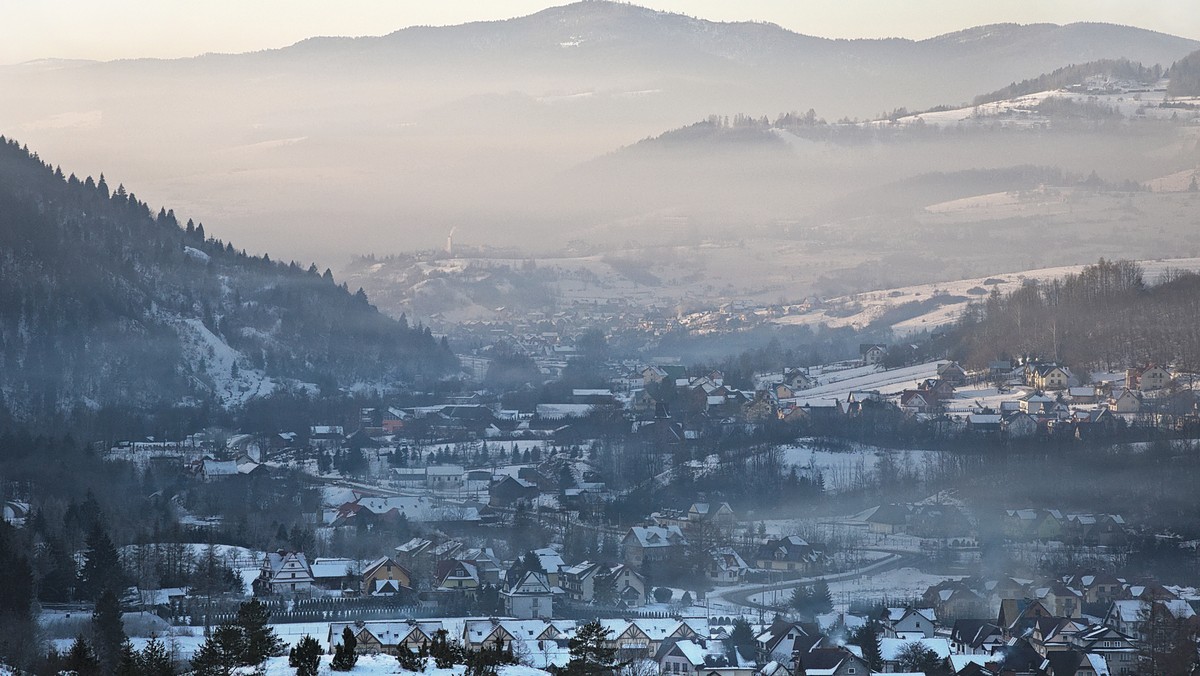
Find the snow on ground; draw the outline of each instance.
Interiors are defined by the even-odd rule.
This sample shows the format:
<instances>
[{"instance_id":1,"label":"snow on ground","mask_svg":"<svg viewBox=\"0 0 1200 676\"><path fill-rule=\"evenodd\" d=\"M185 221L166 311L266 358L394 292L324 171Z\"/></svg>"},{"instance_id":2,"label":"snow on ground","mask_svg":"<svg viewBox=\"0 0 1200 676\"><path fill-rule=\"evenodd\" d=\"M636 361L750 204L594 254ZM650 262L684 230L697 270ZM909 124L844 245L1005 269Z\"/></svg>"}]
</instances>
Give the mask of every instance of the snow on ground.
<instances>
[{"instance_id":1,"label":"snow on ground","mask_svg":"<svg viewBox=\"0 0 1200 676\"><path fill-rule=\"evenodd\" d=\"M1039 105L1051 98L1108 108L1127 118L1147 118L1165 120L1175 117L1186 119L1200 117L1195 109L1178 107L1179 103L1194 104L1196 99L1176 98L1166 102L1165 84L1153 91L1121 91L1119 86L1110 91L1083 91L1049 90L989 103L948 110L918 113L893 120L879 120L865 123L870 126L881 127L920 125L951 127L963 125L998 125L1006 127L1035 128L1050 126L1053 120L1036 109Z\"/></svg>"},{"instance_id":2,"label":"snow on ground","mask_svg":"<svg viewBox=\"0 0 1200 676\"><path fill-rule=\"evenodd\" d=\"M388 655L361 655L350 673L360 676L403 674L414 673L401 669L396 658ZM270 658L265 665L264 676L294 676L295 668L288 666L288 657ZM547 676L548 672L524 666L501 666L497 670L499 676ZM461 665L446 669L439 669L430 662L422 673L428 676L462 676L467 668ZM331 655L324 655L318 672L319 676L326 676L343 672L333 672L330 668Z\"/></svg>"},{"instance_id":3,"label":"snow on ground","mask_svg":"<svg viewBox=\"0 0 1200 676\"><path fill-rule=\"evenodd\" d=\"M1017 401L1033 389L1024 387L1014 387L1001 392L994 387L983 383L955 388L954 398L946 401L946 412L950 414L971 412L976 409L987 408L998 411L1002 402L1009 401Z\"/></svg>"},{"instance_id":4,"label":"snow on ground","mask_svg":"<svg viewBox=\"0 0 1200 676\"><path fill-rule=\"evenodd\" d=\"M777 324L839 327L848 326L861 329L882 318L889 312L893 313L890 324L894 332L902 336L947 325L957 320L970 302L983 300L994 289L1003 294L1014 291L1028 281L1044 282L1079 273L1085 265L1073 265L997 274L955 281L939 282L860 293L826 300L814 307L795 307L793 312L773 320ZM1140 261L1147 282L1154 282L1167 270L1200 270L1200 257ZM969 200L1000 199L996 196L969 198ZM910 303L921 303L906 311L902 306ZM946 208L946 204L929 208Z\"/></svg>"},{"instance_id":5,"label":"snow on ground","mask_svg":"<svg viewBox=\"0 0 1200 676\"><path fill-rule=\"evenodd\" d=\"M886 599L890 601L902 601L920 596L931 586L945 580L958 580L964 577L926 573L910 566L844 581L836 581L828 583L835 604L840 610L844 610L853 602L859 601L868 602ZM784 590L771 590L750 596L751 601L768 605L776 605L785 604L792 593L790 589Z\"/></svg>"},{"instance_id":6,"label":"snow on ground","mask_svg":"<svg viewBox=\"0 0 1200 676\"><path fill-rule=\"evenodd\" d=\"M242 354L228 345L198 319L177 319L175 324L187 362L195 371L204 371L212 382L216 395L225 407L233 407L254 398L268 396L275 388L275 382L262 371L252 368Z\"/></svg>"},{"instance_id":7,"label":"snow on ground","mask_svg":"<svg viewBox=\"0 0 1200 676\"><path fill-rule=\"evenodd\" d=\"M887 370L875 365L840 372L836 378L831 377L828 383L796 392L795 397L799 399L828 398L846 399L851 391L877 391L883 394L894 394L914 387L923 380L937 377L937 368L948 361L941 360L912 366Z\"/></svg>"},{"instance_id":8,"label":"snow on ground","mask_svg":"<svg viewBox=\"0 0 1200 676\"><path fill-rule=\"evenodd\" d=\"M190 660L193 654L204 642L204 627L176 626L171 628L171 634L159 636L159 640L166 644L177 660ZM305 635L312 635L327 649L328 622L314 623L275 624L270 626L285 643L285 650L290 649ZM75 638L56 638L51 641L60 652L68 651ZM135 649L140 650L151 640L147 637L131 637L130 641ZM287 667L287 657L282 657L282 664ZM295 674L295 669L289 669L288 674ZM396 659L388 657L394 665ZM86 613L89 619L91 613ZM355 673L360 673L356 667Z\"/></svg>"},{"instance_id":9,"label":"snow on ground","mask_svg":"<svg viewBox=\"0 0 1200 676\"><path fill-rule=\"evenodd\" d=\"M890 449L870 445L853 443L843 450L823 448L810 439L794 445L788 445L781 448L784 463L813 474L820 472L828 492L840 492L864 485L874 472L881 454L891 454L897 467L918 469L924 466L926 457L937 452L928 450Z\"/></svg>"}]
</instances>

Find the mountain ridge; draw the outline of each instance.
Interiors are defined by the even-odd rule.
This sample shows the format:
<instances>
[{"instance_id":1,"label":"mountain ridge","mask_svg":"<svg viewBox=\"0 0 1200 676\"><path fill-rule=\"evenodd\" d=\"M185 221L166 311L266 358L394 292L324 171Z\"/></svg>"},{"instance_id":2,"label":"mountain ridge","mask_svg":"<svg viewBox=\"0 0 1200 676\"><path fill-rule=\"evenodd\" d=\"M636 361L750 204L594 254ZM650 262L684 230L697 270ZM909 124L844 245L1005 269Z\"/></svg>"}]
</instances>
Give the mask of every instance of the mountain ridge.
<instances>
[{"instance_id":1,"label":"mountain ridge","mask_svg":"<svg viewBox=\"0 0 1200 676\"><path fill-rule=\"evenodd\" d=\"M236 251L231 244L205 235L203 225L181 227L173 213L162 209L157 216L122 185L110 192L105 179L67 177L15 142L0 137L0 364L0 417L26 422L63 420L101 411L142 411L214 407L234 408L283 388L329 392L367 382L382 390L397 382L439 375L454 366L453 355L423 327L411 327L380 314L361 292L354 294L325 274Z\"/></svg>"},{"instance_id":2,"label":"mountain ridge","mask_svg":"<svg viewBox=\"0 0 1200 676\"><path fill-rule=\"evenodd\" d=\"M549 9L523 18L446 27L414 27L380 37L315 39L277 50L176 60L106 62L77 67L0 68L2 128L70 166L100 168L128 178L156 201L198 214L220 208L226 231L251 248L311 259L396 250L395 234L416 248L437 246L455 226L464 240L488 245L497 224L516 224L517 235L536 243L545 235L584 229L596 220L543 188L572 167L635 142L716 114L768 115L813 109L826 120L873 118L884 111L964 103L976 95L1067 64L1111 57L1167 65L1199 47L1200 43L1138 29L1093 24L992 26L930 39L837 40L807 36L769 24L716 22L608 3L584 3ZM609 189L598 186L587 201L604 205ZM328 237L332 221L346 237Z\"/></svg>"}]
</instances>

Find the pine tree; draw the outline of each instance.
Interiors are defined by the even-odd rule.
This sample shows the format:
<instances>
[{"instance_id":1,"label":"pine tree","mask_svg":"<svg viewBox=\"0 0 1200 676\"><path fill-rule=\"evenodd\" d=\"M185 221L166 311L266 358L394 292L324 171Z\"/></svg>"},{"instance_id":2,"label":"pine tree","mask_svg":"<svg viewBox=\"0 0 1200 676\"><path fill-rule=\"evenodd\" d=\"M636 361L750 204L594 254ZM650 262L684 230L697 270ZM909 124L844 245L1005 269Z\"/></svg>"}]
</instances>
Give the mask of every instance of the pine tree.
<instances>
[{"instance_id":1,"label":"pine tree","mask_svg":"<svg viewBox=\"0 0 1200 676\"><path fill-rule=\"evenodd\" d=\"M101 673L99 664L94 655L88 642L81 636L77 637L65 657L64 664L66 671L72 672L78 676L97 676Z\"/></svg>"},{"instance_id":2,"label":"pine tree","mask_svg":"<svg viewBox=\"0 0 1200 676\"><path fill-rule=\"evenodd\" d=\"M170 653L165 644L152 634L149 640L139 655L139 665L141 676L174 676L175 672L174 665Z\"/></svg>"},{"instance_id":3,"label":"pine tree","mask_svg":"<svg viewBox=\"0 0 1200 676\"><path fill-rule=\"evenodd\" d=\"M243 658L245 665L252 666L261 664L269 657L283 654L284 643L268 625L270 613L266 606L257 599L253 599L249 602L243 603L239 606L235 622L244 632L246 646Z\"/></svg>"},{"instance_id":4,"label":"pine tree","mask_svg":"<svg viewBox=\"0 0 1200 676\"><path fill-rule=\"evenodd\" d=\"M297 676L316 676L319 668L320 657L323 651L318 641L311 636L305 634L289 652L289 665L296 669ZM411 655L411 651L401 650L402 653L406 652Z\"/></svg>"},{"instance_id":5,"label":"pine tree","mask_svg":"<svg viewBox=\"0 0 1200 676\"><path fill-rule=\"evenodd\" d=\"M134 649L130 641L126 640L120 647L119 657L116 668L112 673L118 676L141 676L142 674L139 654Z\"/></svg>"},{"instance_id":6,"label":"pine tree","mask_svg":"<svg viewBox=\"0 0 1200 676\"><path fill-rule=\"evenodd\" d=\"M357 655L356 651L357 641L353 633L349 627L345 627L342 636L342 641L340 645L336 645L333 657L331 661L331 669L335 671L349 671L353 668L357 661Z\"/></svg>"},{"instance_id":7,"label":"pine tree","mask_svg":"<svg viewBox=\"0 0 1200 676\"><path fill-rule=\"evenodd\" d=\"M569 640L568 645L570 657L565 673L571 676L607 676L613 673L615 668L615 649L607 646L608 631L597 619L578 627L574 637Z\"/></svg>"},{"instance_id":8,"label":"pine tree","mask_svg":"<svg viewBox=\"0 0 1200 676\"><path fill-rule=\"evenodd\" d=\"M128 641L123 629L119 601L113 589L106 589L99 595L92 618L93 646L98 662L107 674L117 670L122 660L123 647Z\"/></svg>"},{"instance_id":9,"label":"pine tree","mask_svg":"<svg viewBox=\"0 0 1200 676\"><path fill-rule=\"evenodd\" d=\"M105 589L117 589L123 586L123 575L118 554L102 523L97 518L86 539L87 548L84 554L84 562L80 575L80 587L81 595L89 599L97 599Z\"/></svg>"},{"instance_id":10,"label":"pine tree","mask_svg":"<svg viewBox=\"0 0 1200 676\"><path fill-rule=\"evenodd\" d=\"M756 638L753 630L744 618L739 617L734 621L728 642L730 662L734 664L739 663L734 652L740 652L744 655L749 656L755 654Z\"/></svg>"},{"instance_id":11,"label":"pine tree","mask_svg":"<svg viewBox=\"0 0 1200 676\"><path fill-rule=\"evenodd\" d=\"M44 561L43 574L39 588L39 598L44 601L55 602L70 602L78 581L75 559L60 538L48 537L45 548L38 558Z\"/></svg>"},{"instance_id":12,"label":"pine tree","mask_svg":"<svg viewBox=\"0 0 1200 676\"><path fill-rule=\"evenodd\" d=\"M827 583L823 579L819 579L813 587L812 595L813 601L813 614L819 614L828 613L833 610L833 604L831 591Z\"/></svg>"},{"instance_id":13,"label":"pine tree","mask_svg":"<svg viewBox=\"0 0 1200 676\"><path fill-rule=\"evenodd\" d=\"M400 668L406 671L415 672L423 672L425 665L425 661L424 656L406 647L402 646L398 649L397 658Z\"/></svg>"},{"instance_id":14,"label":"pine tree","mask_svg":"<svg viewBox=\"0 0 1200 676\"><path fill-rule=\"evenodd\" d=\"M232 624L225 624L216 628L193 657L191 664L194 676L229 676L244 663L243 657L245 653L245 637L242 628Z\"/></svg>"},{"instance_id":15,"label":"pine tree","mask_svg":"<svg viewBox=\"0 0 1200 676\"><path fill-rule=\"evenodd\" d=\"M618 600L618 592L616 582L616 576L609 574L600 573L594 576L593 601L596 605L611 606L616 604Z\"/></svg>"},{"instance_id":16,"label":"pine tree","mask_svg":"<svg viewBox=\"0 0 1200 676\"><path fill-rule=\"evenodd\" d=\"M863 659L867 662L872 672L882 671L883 665L880 649L878 630L873 621L868 622L857 629L852 637L851 642L859 646L861 650Z\"/></svg>"}]
</instances>

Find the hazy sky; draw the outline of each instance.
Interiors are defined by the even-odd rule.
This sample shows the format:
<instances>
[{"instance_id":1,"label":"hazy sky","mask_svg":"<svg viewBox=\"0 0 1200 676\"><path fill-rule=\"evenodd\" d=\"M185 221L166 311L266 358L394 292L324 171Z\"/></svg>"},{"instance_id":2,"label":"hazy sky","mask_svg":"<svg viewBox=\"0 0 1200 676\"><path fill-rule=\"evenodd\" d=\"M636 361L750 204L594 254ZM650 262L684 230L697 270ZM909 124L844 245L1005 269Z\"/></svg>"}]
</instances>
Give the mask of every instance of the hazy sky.
<instances>
[{"instance_id":1,"label":"hazy sky","mask_svg":"<svg viewBox=\"0 0 1200 676\"><path fill-rule=\"evenodd\" d=\"M50 57L99 59L190 56L206 52L237 52L284 46L315 35L377 35L415 24L441 25L525 15L551 5L566 4L563 0L0 0L0 64ZM968 0L645 0L639 4L714 20L767 20L801 33L829 37L906 37L918 39L986 23L1099 21L1128 24L1200 40L1200 5L1194 0L1007 0L1000 2Z\"/></svg>"}]
</instances>

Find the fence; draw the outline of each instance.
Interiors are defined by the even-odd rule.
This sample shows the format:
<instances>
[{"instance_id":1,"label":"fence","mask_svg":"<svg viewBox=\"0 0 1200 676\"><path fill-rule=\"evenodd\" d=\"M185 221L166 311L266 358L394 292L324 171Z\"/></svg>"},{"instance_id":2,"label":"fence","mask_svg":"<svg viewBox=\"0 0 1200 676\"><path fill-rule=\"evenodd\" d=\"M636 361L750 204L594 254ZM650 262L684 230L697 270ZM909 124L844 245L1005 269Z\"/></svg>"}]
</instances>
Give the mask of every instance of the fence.
<instances>
[{"instance_id":1,"label":"fence","mask_svg":"<svg viewBox=\"0 0 1200 676\"><path fill-rule=\"evenodd\" d=\"M329 622L361 620L399 619L417 616L432 616L440 612L436 606L402 601L390 598L357 598L318 597L289 599L277 598L259 599L268 608L271 623ZM240 598L214 598L210 602L205 599L197 598L171 604L164 615L165 619L176 625L202 626L206 623L215 625L235 620L239 605L245 600Z\"/></svg>"}]
</instances>

